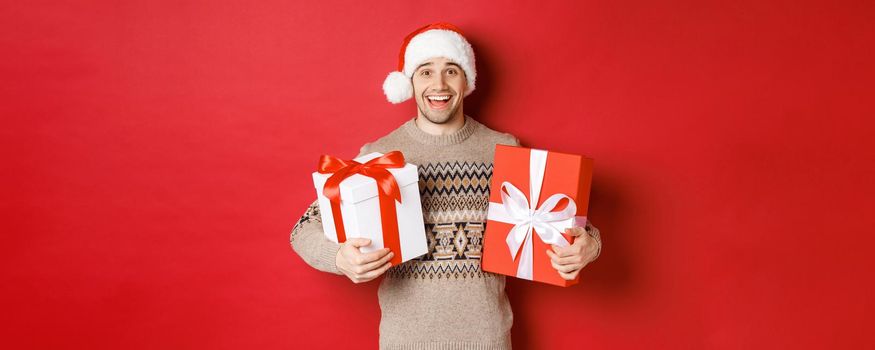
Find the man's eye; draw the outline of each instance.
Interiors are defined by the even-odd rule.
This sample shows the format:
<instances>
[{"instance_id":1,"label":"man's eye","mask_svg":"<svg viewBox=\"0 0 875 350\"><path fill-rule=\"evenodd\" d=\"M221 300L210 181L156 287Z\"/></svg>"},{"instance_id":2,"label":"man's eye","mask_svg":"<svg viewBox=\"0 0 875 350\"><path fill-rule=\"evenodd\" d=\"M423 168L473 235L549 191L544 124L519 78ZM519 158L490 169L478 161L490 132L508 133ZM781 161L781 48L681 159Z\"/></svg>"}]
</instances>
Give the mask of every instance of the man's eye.
<instances>
[{"instance_id":1,"label":"man's eye","mask_svg":"<svg viewBox=\"0 0 875 350\"><path fill-rule=\"evenodd\" d=\"M449 71L448 69L448 74L453 75L457 74L456 73L456 70L454 69L450 69Z\"/></svg>"},{"instance_id":2,"label":"man's eye","mask_svg":"<svg viewBox=\"0 0 875 350\"><path fill-rule=\"evenodd\" d=\"M428 71L423 71L419 74L422 76L429 76L430 74L430 72Z\"/></svg>"}]
</instances>

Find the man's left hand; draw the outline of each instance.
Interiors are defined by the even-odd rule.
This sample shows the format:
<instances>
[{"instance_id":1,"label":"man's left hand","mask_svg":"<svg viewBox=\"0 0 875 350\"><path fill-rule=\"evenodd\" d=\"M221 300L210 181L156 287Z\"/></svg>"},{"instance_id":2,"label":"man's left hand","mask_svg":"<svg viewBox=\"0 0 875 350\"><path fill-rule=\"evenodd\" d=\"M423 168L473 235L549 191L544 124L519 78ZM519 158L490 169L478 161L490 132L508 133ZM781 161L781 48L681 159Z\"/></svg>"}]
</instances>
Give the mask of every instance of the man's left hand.
<instances>
[{"instance_id":1,"label":"man's left hand","mask_svg":"<svg viewBox=\"0 0 875 350\"><path fill-rule=\"evenodd\" d=\"M562 278L566 280L572 280L577 277L581 269L594 260L599 254L601 242L589 234L584 227L575 227L566 229L566 233L574 237L574 241L570 246L562 247L551 245L552 250L546 251L551 260L552 265L559 273ZM588 228L592 230L598 230L587 223Z\"/></svg>"}]
</instances>

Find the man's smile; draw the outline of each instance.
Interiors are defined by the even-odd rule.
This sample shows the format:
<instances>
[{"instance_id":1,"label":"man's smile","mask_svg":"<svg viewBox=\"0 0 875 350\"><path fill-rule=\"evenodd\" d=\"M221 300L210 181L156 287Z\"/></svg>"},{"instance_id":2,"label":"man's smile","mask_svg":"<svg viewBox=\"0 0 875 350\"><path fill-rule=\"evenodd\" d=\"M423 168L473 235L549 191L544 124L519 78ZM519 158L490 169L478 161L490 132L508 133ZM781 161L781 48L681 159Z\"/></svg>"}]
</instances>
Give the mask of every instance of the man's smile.
<instances>
[{"instance_id":1,"label":"man's smile","mask_svg":"<svg viewBox=\"0 0 875 350\"><path fill-rule=\"evenodd\" d=\"M452 97L452 95L448 94L432 94L426 96L426 99L430 108L434 110L443 110L447 108Z\"/></svg>"}]
</instances>

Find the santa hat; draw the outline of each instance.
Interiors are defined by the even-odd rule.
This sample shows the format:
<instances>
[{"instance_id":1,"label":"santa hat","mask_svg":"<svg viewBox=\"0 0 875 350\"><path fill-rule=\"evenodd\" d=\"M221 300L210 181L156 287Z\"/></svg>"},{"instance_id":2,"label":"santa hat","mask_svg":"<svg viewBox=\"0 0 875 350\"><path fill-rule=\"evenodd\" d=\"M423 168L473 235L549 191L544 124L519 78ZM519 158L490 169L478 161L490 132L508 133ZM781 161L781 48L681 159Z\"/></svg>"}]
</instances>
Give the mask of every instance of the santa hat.
<instances>
[{"instance_id":1,"label":"santa hat","mask_svg":"<svg viewBox=\"0 0 875 350\"><path fill-rule=\"evenodd\" d=\"M467 88L463 96L468 96L475 88L476 73L475 64L475 57L471 46L456 26L448 23L433 23L420 28L406 36L403 42L399 56L398 71L390 72L383 84L383 90L388 100L396 104L405 101L413 96L412 76L417 67L426 60L437 57L442 57L450 60L457 64L464 70L467 81Z\"/></svg>"}]
</instances>

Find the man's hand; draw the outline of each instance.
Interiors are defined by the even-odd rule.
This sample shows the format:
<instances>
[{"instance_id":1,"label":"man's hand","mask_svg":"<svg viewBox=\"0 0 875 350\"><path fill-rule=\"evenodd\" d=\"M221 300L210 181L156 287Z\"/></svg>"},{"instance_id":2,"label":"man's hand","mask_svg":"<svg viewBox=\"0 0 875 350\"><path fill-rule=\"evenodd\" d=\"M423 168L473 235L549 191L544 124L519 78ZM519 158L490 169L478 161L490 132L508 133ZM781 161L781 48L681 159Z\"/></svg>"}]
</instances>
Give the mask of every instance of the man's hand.
<instances>
[{"instance_id":1,"label":"man's hand","mask_svg":"<svg viewBox=\"0 0 875 350\"><path fill-rule=\"evenodd\" d=\"M566 230L566 233L574 236L574 241L570 246L562 247L551 245L552 249L546 251L551 260L552 265L559 273L562 278L566 280L572 280L577 277L581 269L596 258L599 248L600 243L594 238L587 233L583 227L574 227Z\"/></svg>"},{"instance_id":2,"label":"man's hand","mask_svg":"<svg viewBox=\"0 0 875 350\"><path fill-rule=\"evenodd\" d=\"M355 283L361 283L373 280L381 275L392 266L390 261L395 254L387 248L368 253L361 253L360 247L371 245L371 240L363 238L350 238L345 242L340 244L340 248L336 256L336 265L339 271L340 271Z\"/></svg>"}]
</instances>

